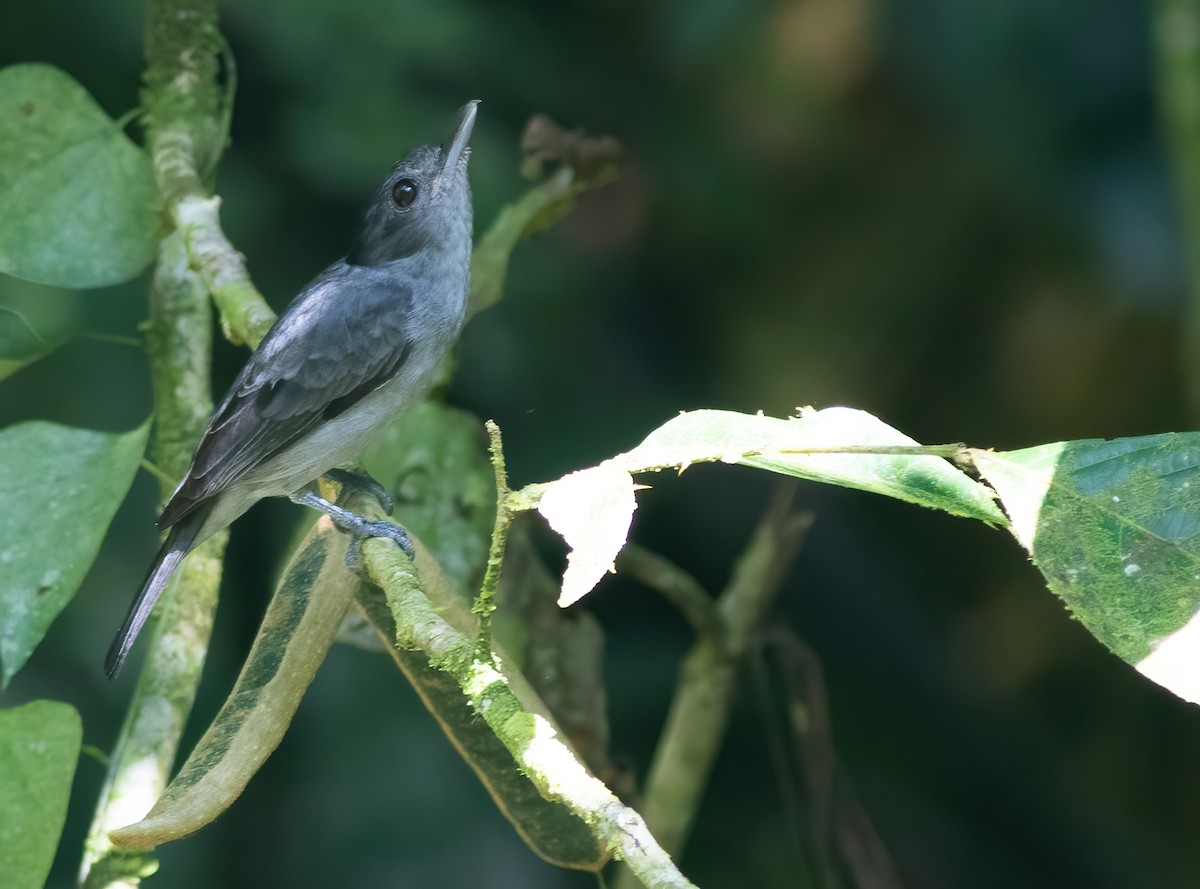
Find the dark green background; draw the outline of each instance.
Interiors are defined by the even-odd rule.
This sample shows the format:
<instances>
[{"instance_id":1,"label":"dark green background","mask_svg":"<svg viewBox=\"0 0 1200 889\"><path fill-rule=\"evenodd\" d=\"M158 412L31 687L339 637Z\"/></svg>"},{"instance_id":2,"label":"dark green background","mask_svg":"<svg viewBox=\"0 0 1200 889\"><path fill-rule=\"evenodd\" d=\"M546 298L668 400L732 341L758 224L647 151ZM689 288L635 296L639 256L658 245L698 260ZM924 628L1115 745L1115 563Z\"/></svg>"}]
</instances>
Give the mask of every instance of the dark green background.
<instances>
[{"instance_id":1,"label":"dark green background","mask_svg":"<svg viewBox=\"0 0 1200 889\"><path fill-rule=\"evenodd\" d=\"M364 198L408 146L441 138L463 100L483 99L471 168L480 228L525 187L517 175L519 131L533 112L620 138L629 156L621 182L585 201L570 220L518 249L504 303L471 323L449 400L502 425L514 482L543 481L626 448L681 408L714 407L787 415L799 404L860 406L920 440L1000 447L1196 428L1183 403L1179 333L1187 286L1179 212L1156 116L1148 4L1123 0L817 0L551 4L266 2L229 4L222 24L240 65L232 144L218 173L225 228L276 308L345 247ZM1200 873L1200 711L1141 679L1073 623L1005 533L866 495L805 485L800 495L818 517L772 620L796 628L823 660L839 757L909 887L1189 887ZM282 746L234 809L199 836L164 848L161 886L594 886L591 878L554 871L526 852L385 659L339 647L323 669ZM111 634L154 548L154 484L143 473L80 594L1 702L59 698L82 710L86 743L111 745L133 677L110 686L99 668ZM702 886L797 886L796 853L754 688L748 683L682 867ZM610 579L588 601L607 627L614 756L643 773L689 636L680 618L648 591ZM49 61L78 78L115 117L134 107L142 53L139 4L43 0L0 15L0 62ZM701 466L642 493L633 533L718 589L768 497L770 480L758 472ZM131 429L151 411L145 360L136 348L81 340L0 385L0 424L34 417L111 430ZM217 633L197 712L212 715L251 638L297 509L263 504L236 526ZM145 313L145 283L73 295L0 278L0 304L18 306L41 328L132 335ZM102 767L84 758L53 886L70 885ZM245 353L219 345L217 390L229 382Z\"/></svg>"}]
</instances>

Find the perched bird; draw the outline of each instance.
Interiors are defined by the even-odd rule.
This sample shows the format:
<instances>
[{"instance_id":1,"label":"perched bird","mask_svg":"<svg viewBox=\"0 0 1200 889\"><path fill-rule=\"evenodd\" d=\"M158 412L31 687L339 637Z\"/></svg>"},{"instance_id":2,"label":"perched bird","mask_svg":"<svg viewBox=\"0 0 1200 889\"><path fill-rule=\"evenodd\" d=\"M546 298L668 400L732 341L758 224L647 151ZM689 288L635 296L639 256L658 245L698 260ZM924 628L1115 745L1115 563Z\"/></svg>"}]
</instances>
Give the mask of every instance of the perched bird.
<instances>
[{"instance_id":1,"label":"perched bird","mask_svg":"<svg viewBox=\"0 0 1200 889\"><path fill-rule=\"evenodd\" d=\"M159 526L170 530L106 657L105 670L114 678L172 574L190 551L266 496L286 496L329 513L339 527L359 536L390 536L411 553L404 531L388 522L369 522L327 502L306 487L320 476L359 457L374 432L423 396L464 324L472 238L472 207L468 172L469 142L479 102L471 101L461 109L457 129L448 147L421 146L397 163L365 213L348 255L326 268L289 304L248 360L204 432L189 469L159 517Z\"/></svg>"}]
</instances>

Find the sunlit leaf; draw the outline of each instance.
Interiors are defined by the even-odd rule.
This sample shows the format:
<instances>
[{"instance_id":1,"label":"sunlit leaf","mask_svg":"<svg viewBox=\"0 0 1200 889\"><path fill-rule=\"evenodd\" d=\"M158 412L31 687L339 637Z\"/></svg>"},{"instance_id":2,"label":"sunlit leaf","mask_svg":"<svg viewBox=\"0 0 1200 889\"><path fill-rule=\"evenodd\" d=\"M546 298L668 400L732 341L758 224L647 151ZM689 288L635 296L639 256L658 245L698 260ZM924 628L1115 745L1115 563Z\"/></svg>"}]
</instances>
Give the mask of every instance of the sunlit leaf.
<instances>
[{"instance_id":1,"label":"sunlit leaf","mask_svg":"<svg viewBox=\"0 0 1200 889\"><path fill-rule=\"evenodd\" d=\"M78 713L67 704L42 700L0 712L0 873L4 889L40 889L48 876L65 820L69 796L82 739L82 728Z\"/></svg>"},{"instance_id":2,"label":"sunlit leaf","mask_svg":"<svg viewBox=\"0 0 1200 889\"><path fill-rule=\"evenodd\" d=\"M1150 678L1192 702L1200 701L1200 433L1056 443L1012 452L971 451L975 465L996 490L1010 516L1012 532L1031 555L1051 589L1102 643Z\"/></svg>"},{"instance_id":3,"label":"sunlit leaf","mask_svg":"<svg viewBox=\"0 0 1200 889\"><path fill-rule=\"evenodd\" d=\"M639 446L592 469L583 470L541 487L538 508L572 548L559 602L567 606L589 592L602 577L626 542L634 504L632 474L671 468L682 471L694 463L720 461L764 469L786 475L872 492L997 525L1008 524L991 491L938 455L870 453L870 449L919 447L918 443L864 411L835 407L788 419L713 410L682 413L651 433Z\"/></svg>"},{"instance_id":4,"label":"sunlit leaf","mask_svg":"<svg viewBox=\"0 0 1200 889\"><path fill-rule=\"evenodd\" d=\"M145 448L148 424L121 436L42 422L27 422L0 431L0 564L0 686L4 686L23 665L53 621L76 592L95 557L108 526L129 488Z\"/></svg>"},{"instance_id":5,"label":"sunlit leaf","mask_svg":"<svg viewBox=\"0 0 1200 889\"><path fill-rule=\"evenodd\" d=\"M560 534L571 548L558 602L563 607L571 605L592 590L605 574L614 571L614 561L626 542L636 505L632 477L614 461L607 461L599 466L572 473L549 484L537 508L553 529Z\"/></svg>"},{"instance_id":6,"label":"sunlit leaf","mask_svg":"<svg viewBox=\"0 0 1200 889\"><path fill-rule=\"evenodd\" d=\"M29 280L66 287L101 287L130 279L146 268L154 254L156 188L148 155L130 141L79 83L61 70L42 64L21 64L0 69L0 271Z\"/></svg>"},{"instance_id":7,"label":"sunlit leaf","mask_svg":"<svg viewBox=\"0 0 1200 889\"><path fill-rule=\"evenodd\" d=\"M989 490L940 457L925 455L894 455L859 453L808 453L804 451L862 447L915 446L917 442L864 411L835 406L788 419L713 410L682 413L651 433L638 447L616 459L632 472L653 468L685 467L693 463L717 460L765 469L778 473L871 492L995 524L1007 523Z\"/></svg>"}]
</instances>

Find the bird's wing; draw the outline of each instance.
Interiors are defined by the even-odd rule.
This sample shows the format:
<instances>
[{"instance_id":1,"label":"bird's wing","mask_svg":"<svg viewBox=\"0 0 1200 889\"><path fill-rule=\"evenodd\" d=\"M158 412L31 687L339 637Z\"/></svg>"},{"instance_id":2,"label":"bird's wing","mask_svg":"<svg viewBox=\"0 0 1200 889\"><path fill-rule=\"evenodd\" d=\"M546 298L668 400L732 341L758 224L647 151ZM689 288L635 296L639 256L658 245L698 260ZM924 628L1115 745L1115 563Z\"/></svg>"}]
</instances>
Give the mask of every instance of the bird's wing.
<instances>
[{"instance_id":1,"label":"bird's wing","mask_svg":"<svg viewBox=\"0 0 1200 889\"><path fill-rule=\"evenodd\" d=\"M337 263L304 290L277 321L247 363L209 423L194 456L191 467L159 518L160 527L171 526L201 503L221 492L233 481L301 437L314 426L337 415L393 377L411 350L408 321L412 304L412 284L394 275Z\"/></svg>"}]
</instances>

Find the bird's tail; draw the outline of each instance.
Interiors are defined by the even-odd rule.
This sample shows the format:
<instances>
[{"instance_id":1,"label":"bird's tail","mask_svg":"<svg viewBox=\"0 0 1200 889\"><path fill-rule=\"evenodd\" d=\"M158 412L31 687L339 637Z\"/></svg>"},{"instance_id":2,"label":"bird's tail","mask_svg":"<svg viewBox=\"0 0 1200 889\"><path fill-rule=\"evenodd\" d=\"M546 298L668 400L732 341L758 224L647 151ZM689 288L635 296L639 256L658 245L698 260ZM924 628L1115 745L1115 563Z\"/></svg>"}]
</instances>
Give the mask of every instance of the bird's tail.
<instances>
[{"instance_id":1,"label":"bird's tail","mask_svg":"<svg viewBox=\"0 0 1200 889\"><path fill-rule=\"evenodd\" d=\"M197 544L197 536L210 510L202 507L187 515L171 528L159 551L139 592L131 604L130 608L109 649L105 662L105 671L110 679L114 679L120 670L142 628L173 574L183 559Z\"/></svg>"}]
</instances>

